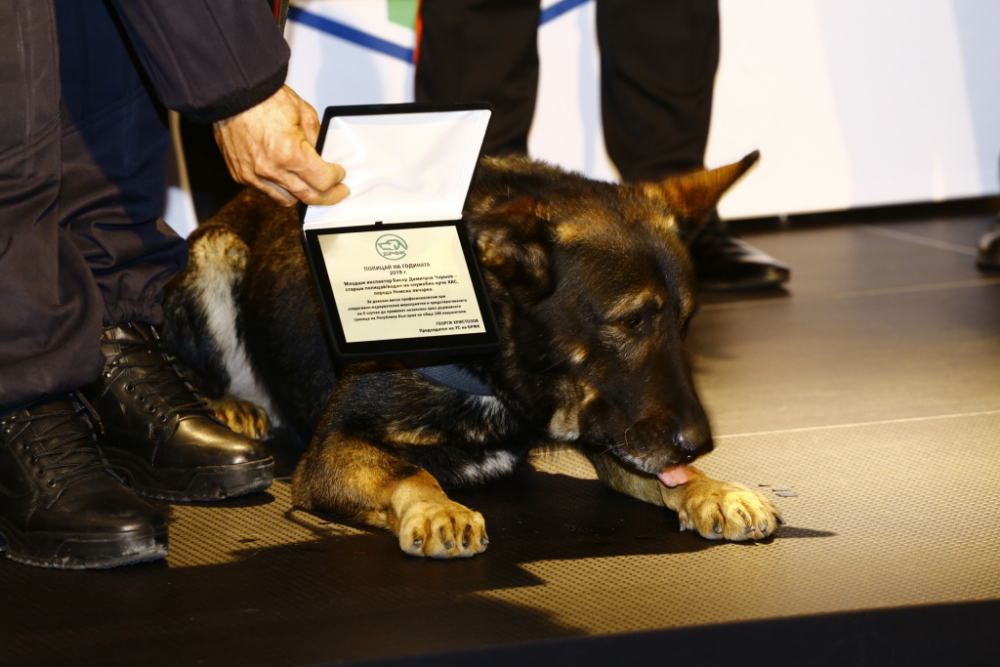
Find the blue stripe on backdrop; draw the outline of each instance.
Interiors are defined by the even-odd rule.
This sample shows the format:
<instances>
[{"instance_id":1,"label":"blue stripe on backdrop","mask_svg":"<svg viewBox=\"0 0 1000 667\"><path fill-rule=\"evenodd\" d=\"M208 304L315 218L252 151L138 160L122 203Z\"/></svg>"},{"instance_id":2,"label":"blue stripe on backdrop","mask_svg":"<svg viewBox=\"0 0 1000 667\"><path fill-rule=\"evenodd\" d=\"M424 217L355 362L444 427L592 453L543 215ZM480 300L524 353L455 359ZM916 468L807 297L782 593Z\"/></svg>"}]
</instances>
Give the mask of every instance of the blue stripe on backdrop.
<instances>
[{"instance_id":1,"label":"blue stripe on backdrop","mask_svg":"<svg viewBox=\"0 0 1000 667\"><path fill-rule=\"evenodd\" d=\"M543 25L548 22L590 1L591 0L562 0L542 11L540 25Z\"/></svg>"},{"instance_id":2,"label":"blue stripe on backdrop","mask_svg":"<svg viewBox=\"0 0 1000 667\"><path fill-rule=\"evenodd\" d=\"M414 49L401 46L344 24L310 12L291 5L288 14L288 19L303 24L330 35L403 61L409 63L413 62Z\"/></svg>"},{"instance_id":3,"label":"blue stripe on backdrop","mask_svg":"<svg viewBox=\"0 0 1000 667\"><path fill-rule=\"evenodd\" d=\"M401 46L344 24L297 7L293 5L288 8L288 20L300 23L330 35L408 63L413 63L414 49ZM562 0L542 11L540 25L544 24L592 0Z\"/></svg>"}]
</instances>

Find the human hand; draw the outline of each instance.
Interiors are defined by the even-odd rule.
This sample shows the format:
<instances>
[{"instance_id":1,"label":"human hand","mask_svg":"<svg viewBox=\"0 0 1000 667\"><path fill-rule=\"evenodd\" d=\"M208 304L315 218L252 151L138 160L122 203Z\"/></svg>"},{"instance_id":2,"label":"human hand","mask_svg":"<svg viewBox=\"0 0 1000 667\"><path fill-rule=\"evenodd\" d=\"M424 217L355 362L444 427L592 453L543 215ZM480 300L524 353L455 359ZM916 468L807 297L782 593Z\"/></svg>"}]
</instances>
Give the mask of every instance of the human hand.
<instances>
[{"instance_id":1,"label":"human hand","mask_svg":"<svg viewBox=\"0 0 1000 667\"><path fill-rule=\"evenodd\" d=\"M267 100L241 113L213 124L214 134L232 176L237 182L257 188L285 206L291 206L300 201L309 205L332 205L344 199L350 191L342 182L346 171L339 165L323 161L314 148L321 126L315 109L285 85Z\"/></svg>"}]
</instances>

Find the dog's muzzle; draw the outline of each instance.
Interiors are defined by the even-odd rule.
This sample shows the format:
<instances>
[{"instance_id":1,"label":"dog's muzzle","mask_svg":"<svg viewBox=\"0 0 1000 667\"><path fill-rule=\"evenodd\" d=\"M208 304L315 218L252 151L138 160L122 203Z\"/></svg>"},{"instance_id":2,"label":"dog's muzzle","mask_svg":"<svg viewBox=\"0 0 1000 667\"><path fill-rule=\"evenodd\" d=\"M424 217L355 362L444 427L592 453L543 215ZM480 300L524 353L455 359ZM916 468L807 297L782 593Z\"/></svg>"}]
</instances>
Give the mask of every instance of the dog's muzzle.
<instances>
[{"instance_id":1,"label":"dog's muzzle","mask_svg":"<svg viewBox=\"0 0 1000 667\"><path fill-rule=\"evenodd\" d=\"M621 454L645 471L656 474L672 466L690 463L700 456L712 450L714 446L707 419L693 419L682 424L676 417L668 420L648 419L640 420L628 429L623 442L618 447Z\"/></svg>"}]
</instances>

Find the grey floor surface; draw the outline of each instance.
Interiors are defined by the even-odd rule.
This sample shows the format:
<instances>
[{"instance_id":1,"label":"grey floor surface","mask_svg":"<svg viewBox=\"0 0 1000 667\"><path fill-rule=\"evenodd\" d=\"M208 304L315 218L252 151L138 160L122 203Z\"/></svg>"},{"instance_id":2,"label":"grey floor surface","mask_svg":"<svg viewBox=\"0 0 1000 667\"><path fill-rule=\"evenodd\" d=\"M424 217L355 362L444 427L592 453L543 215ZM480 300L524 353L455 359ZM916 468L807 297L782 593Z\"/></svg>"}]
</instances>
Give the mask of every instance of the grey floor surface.
<instances>
[{"instance_id":1,"label":"grey floor surface","mask_svg":"<svg viewBox=\"0 0 1000 667\"><path fill-rule=\"evenodd\" d=\"M696 629L706 656L743 624L890 610L920 610L1000 601L1000 275L974 269L975 244L990 218L975 217L820 227L746 235L747 240L791 264L794 276L786 291L706 296L689 337L698 387L712 419L718 447L701 464L713 476L747 483L772 496L789 521L774 538L758 544L717 544L678 530L676 516L603 490L586 461L570 451L543 452L512 482L454 495L484 513L490 526L491 550L473 560L450 563L418 561L401 556L390 536L291 508L286 480L259 497L212 506L171 506L171 554L167 561L104 572L50 572L0 561L0 597L6 618L0 625L0 664L293 665L423 657L434 663L455 661L451 653L493 650L604 638L650 637L642 633ZM781 662L783 638L768 637L746 653ZM877 664L863 650L842 664ZM929 615L906 625L918 637ZM796 497L777 497L774 488L791 489ZM665 645L662 663L677 653ZM982 636L983 650L996 640Z\"/></svg>"}]
</instances>

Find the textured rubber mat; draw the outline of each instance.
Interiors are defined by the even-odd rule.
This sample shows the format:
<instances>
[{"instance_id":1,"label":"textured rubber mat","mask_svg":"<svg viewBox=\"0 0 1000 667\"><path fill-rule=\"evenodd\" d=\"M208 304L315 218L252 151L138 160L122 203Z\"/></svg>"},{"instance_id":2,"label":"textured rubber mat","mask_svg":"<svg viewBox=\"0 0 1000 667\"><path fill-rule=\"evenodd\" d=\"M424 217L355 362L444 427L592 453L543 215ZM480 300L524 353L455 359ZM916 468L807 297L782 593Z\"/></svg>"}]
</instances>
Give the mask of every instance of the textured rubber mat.
<instances>
[{"instance_id":1,"label":"textured rubber mat","mask_svg":"<svg viewBox=\"0 0 1000 667\"><path fill-rule=\"evenodd\" d=\"M457 562L425 562L401 555L389 534L345 525L289 507L287 481L278 481L269 493L241 502L171 507L171 554L167 561L106 572L51 572L0 562L0 586L8 609L18 609L3 625L4 664L56 664L73 655L75 664L192 664L291 665L422 654L564 637L695 626L861 610L1000 599L1000 447L1000 411L979 415L723 439L703 467L717 477L745 481L772 495L790 522L774 538L759 544L719 544L679 531L674 515L602 489L585 459L570 451L542 452L514 481L454 496L485 513L491 535L491 549L481 557ZM955 456L954 442L961 442L962 456ZM859 450L857 442L879 444Z\"/></svg>"},{"instance_id":2,"label":"textured rubber mat","mask_svg":"<svg viewBox=\"0 0 1000 667\"><path fill-rule=\"evenodd\" d=\"M679 529L676 515L603 489L586 460L570 450L542 451L509 482L451 494L486 516L491 542L486 554L459 562L424 561L403 556L389 534L291 508L287 479L255 497L211 505L162 506L170 519L170 557L164 561L96 573L47 571L0 560L0 665L299 665L377 660L512 664L654 664L724 655L763 663L863 665L920 665L920 657L957 664L991 664L954 658L991 649L1000 613L1000 316L997 277L976 274L968 254L859 230L826 228L759 239L761 246L794 266L791 292L710 302L691 328L697 378L717 432L717 449L699 464L713 477L746 483L771 496L789 522L761 544L715 543ZM922 234L920 225L909 225L905 234Z\"/></svg>"}]
</instances>

